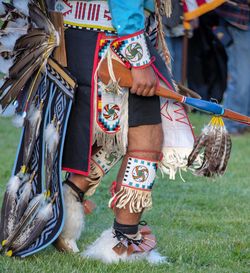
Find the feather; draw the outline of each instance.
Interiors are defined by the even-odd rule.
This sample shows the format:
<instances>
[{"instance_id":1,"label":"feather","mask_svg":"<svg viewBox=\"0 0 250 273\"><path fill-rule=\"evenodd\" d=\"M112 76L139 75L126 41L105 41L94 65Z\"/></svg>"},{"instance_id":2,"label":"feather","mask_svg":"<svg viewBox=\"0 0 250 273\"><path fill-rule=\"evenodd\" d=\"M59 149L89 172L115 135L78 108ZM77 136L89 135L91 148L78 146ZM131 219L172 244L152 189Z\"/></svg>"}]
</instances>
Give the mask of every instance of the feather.
<instances>
[{"instance_id":1,"label":"feather","mask_svg":"<svg viewBox=\"0 0 250 273\"><path fill-rule=\"evenodd\" d=\"M56 33L56 31L53 25L47 16L39 9L37 5L31 4L29 4L30 16L31 20L36 24L38 28L42 29L48 34Z\"/></svg>"},{"instance_id":2,"label":"feather","mask_svg":"<svg viewBox=\"0 0 250 273\"><path fill-rule=\"evenodd\" d=\"M193 149L188 158L188 161L187 166L191 166L194 162L198 156L208 139L207 134L203 132L195 141Z\"/></svg>"},{"instance_id":3,"label":"feather","mask_svg":"<svg viewBox=\"0 0 250 273\"><path fill-rule=\"evenodd\" d=\"M1 219L0 238L0 242L1 242L9 236L13 230L15 224L16 208L17 193L21 184L20 178L18 176L14 176L12 177L11 177L7 185L6 191L4 195L2 207L1 212Z\"/></svg>"},{"instance_id":4,"label":"feather","mask_svg":"<svg viewBox=\"0 0 250 273\"><path fill-rule=\"evenodd\" d=\"M28 28L29 24L27 20L27 18L18 18L14 20L16 21L8 21L8 22L4 28L5 29L1 29L0 33L6 34L10 33L14 33L18 31L19 33L23 35L27 33Z\"/></svg>"},{"instance_id":5,"label":"feather","mask_svg":"<svg viewBox=\"0 0 250 273\"><path fill-rule=\"evenodd\" d=\"M8 86L9 86L9 81L13 83L11 87L5 95L0 99L0 103L4 109L12 102L15 100L24 86L30 78L36 69L39 64L40 60L38 60L40 59L36 60L34 64L29 67L20 78L15 81L12 79L7 80L5 84ZM2 92L6 91L4 89L5 85L3 86L1 90Z\"/></svg>"},{"instance_id":6,"label":"feather","mask_svg":"<svg viewBox=\"0 0 250 273\"><path fill-rule=\"evenodd\" d=\"M45 200L45 195L42 193L33 198L29 204L22 217L17 225L15 229L8 237L4 242L3 245L2 243L4 249L9 248L9 247L15 240L19 235L27 226L29 224L30 224L37 214L41 206L44 204Z\"/></svg>"},{"instance_id":7,"label":"feather","mask_svg":"<svg viewBox=\"0 0 250 273\"><path fill-rule=\"evenodd\" d=\"M50 192L51 178L52 178L53 166L55 154L59 143L59 123L56 127L55 124L55 118L47 127L45 131L46 152L46 179L45 177L46 183L46 189L48 193Z\"/></svg>"},{"instance_id":8,"label":"feather","mask_svg":"<svg viewBox=\"0 0 250 273\"><path fill-rule=\"evenodd\" d=\"M29 10L28 5L30 1L28 0L13 0L13 6L22 13L27 16L29 15Z\"/></svg>"},{"instance_id":9,"label":"feather","mask_svg":"<svg viewBox=\"0 0 250 273\"><path fill-rule=\"evenodd\" d=\"M226 131L224 135L225 135L225 145L222 158L221 157L221 162L219 168L219 174L222 175L223 175L225 171L230 157L232 145L232 142L230 136L227 131Z\"/></svg>"},{"instance_id":10,"label":"feather","mask_svg":"<svg viewBox=\"0 0 250 273\"><path fill-rule=\"evenodd\" d=\"M18 39L22 34L22 33L17 32L14 32L10 33L1 37L0 54L1 52L5 52L7 51L12 52L14 50L15 44Z\"/></svg>"},{"instance_id":11,"label":"feather","mask_svg":"<svg viewBox=\"0 0 250 273\"><path fill-rule=\"evenodd\" d=\"M203 129L202 133L194 147L188 159L188 166L190 167L193 163L195 158L198 157L199 153L204 149L203 161L200 167L195 169L194 172L196 175L209 177L213 177L217 175L221 175L225 172L228 161L230 156L231 148L231 141L230 137L227 132L221 117L213 117L209 124ZM206 141L199 141L205 138L206 135ZM196 148L199 147L199 149Z\"/></svg>"},{"instance_id":12,"label":"feather","mask_svg":"<svg viewBox=\"0 0 250 273\"><path fill-rule=\"evenodd\" d=\"M27 101L24 107L28 107L34 96L36 90L41 80L41 75L44 71L45 64L48 58L58 44L58 35L54 27L48 18L34 2L17 0L13 2L14 7L8 3L6 6L10 14L20 11L27 15L29 14L25 11L28 6L30 13L29 12L30 17L28 18L31 23L26 23L29 21L22 15L16 17L13 15L11 17L13 22L9 20L2 29L2 34L7 33L9 34L2 38L2 50L6 50L13 51L12 55L14 62L9 60L7 61L3 59L0 60L0 70L2 66L6 75L9 71L8 77L0 90L0 103L4 111L10 103L11 103L19 97L20 93L25 85L28 84L29 79L33 77L30 87L25 89ZM19 31L13 32L14 26L21 28L23 32ZM5 44L7 40L9 44ZM30 27L28 31L26 30ZM2 60L3 65L1 65Z\"/></svg>"},{"instance_id":13,"label":"feather","mask_svg":"<svg viewBox=\"0 0 250 273\"><path fill-rule=\"evenodd\" d=\"M20 128L24 125L25 113L23 114L17 114L13 117L12 122L12 123L15 127Z\"/></svg>"},{"instance_id":14,"label":"feather","mask_svg":"<svg viewBox=\"0 0 250 273\"><path fill-rule=\"evenodd\" d=\"M41 103L38 110L33 103L30 108L25 121L24 146L25 147L23 157L23 165L27 167L29 163L37 137L38 137L40 128L42 111L43 103Z\"/></svg>"},{"instance_id":15,"label":"feather","mask_svg":"<svg viewBox=\"0 0 250 273\"><path fill-rule=\"evenodd\" d=\"M8 72L10 68L13 64L13 60L11 59L4 59L1 55L0 57L0 72L8 76ZM1 95L1 90L0 93Z\"/></svg>"},{"instance_id":16,"label":"feather","mask_svg":"<svg viewBox=\"0 0 250 273\"><path fill-rule=\"evenodd\" d=\"M17 42L15 47L15 51L28 49L37 47L38 46L41 44L43 44L49 36L42 30L40 29L31 29L33 30L29 30L29 32L25 35L20 37Z\"/></svg>"},{"instance_id":17,"label":"feather","mask_svg":"<svg viewBox=\"0 0 250 273\"><path fill-rule=\"evenodd\" d=\"M53 207L52 203L47 203L42 206L38 212L34 219L17 238L11 245L10 247L13 253L15 253L24 249L33 243L40 235L50 219L52 218L53 214Z\"/></svg>"},{"instance_id":18,"label":"feather","mask_svg":"<svg viewBox=\"0 0 250 273\"><path fill-rule=\"evenodd\" d=\"M22 188L22 192L20 194L19 198L17 202L16 211L16 218L18 222L21 218L24 212L28 206L29 201L31 196L32 186L33 178L34 180L35 173L33 173L30 178L24 185Z\"/></svg>"},{"instance_id":19,"label":"feather","mask_svg":"<svg viewBox=\"0 0 250 273\"><path fill-rule=\"evenodd\" d=\"M5 7L1 1L0 2L0 16L4 15L6 12Z\"/></svg>"}]
</instances>

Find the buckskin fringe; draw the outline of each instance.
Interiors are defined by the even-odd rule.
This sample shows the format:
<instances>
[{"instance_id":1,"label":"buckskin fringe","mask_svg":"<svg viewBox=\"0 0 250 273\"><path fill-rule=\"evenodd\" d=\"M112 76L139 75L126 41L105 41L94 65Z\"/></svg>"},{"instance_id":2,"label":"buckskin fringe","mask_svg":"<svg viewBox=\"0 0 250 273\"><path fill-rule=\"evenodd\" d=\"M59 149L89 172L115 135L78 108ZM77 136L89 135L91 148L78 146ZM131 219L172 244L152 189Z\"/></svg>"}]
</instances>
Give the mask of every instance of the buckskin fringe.
<instances>
[{"instance_id":1,"label":"buckskin fringe","mask_svg":"<svg viewBox=\"0 0 250 273\"><path fill-rule=\"evenodd\" d=\"M109 206L111 209L114 204L117 208L125 208L128 204L130 213L139 213L143 211L144 209L148 209L152 208L152 198L151 191L144 191L122 186L120 190L111 198L109 202Z\"/></svg>"}]
</instances>

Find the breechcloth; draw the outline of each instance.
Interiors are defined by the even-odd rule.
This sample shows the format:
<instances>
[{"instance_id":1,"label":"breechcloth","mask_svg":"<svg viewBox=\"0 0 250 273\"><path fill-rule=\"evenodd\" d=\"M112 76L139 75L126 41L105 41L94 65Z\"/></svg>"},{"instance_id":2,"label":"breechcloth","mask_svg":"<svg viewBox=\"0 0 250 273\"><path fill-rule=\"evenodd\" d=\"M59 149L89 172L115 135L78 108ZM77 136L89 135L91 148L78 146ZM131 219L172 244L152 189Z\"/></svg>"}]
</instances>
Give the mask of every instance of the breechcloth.
<instances>
[{"instance_id":1,"label":"breechcloth","mask_svg":"<svg viewBox=\"0 0 250 273\"><path fill-rule=\"evenodd\" d=\"M92 134L93 122L94 84L94 78L97 65L99 60L98 56L100 51L103 50L103 46L100 46L100 39L110 38L103 33L84 29L78 29L68 28L65 32L68 63L68 69L77 80L78 86L75 98L69 120L64 148L63 165L63 170L84 175L88 175L90 167L90 161L92 146ZM129 127L133 127L142 125L161 124L160 105L159 98L155 96L153 97L144 97L133 94L129 94L128 105L129 103L128 116ZM150 50L151 56L155 58L154 64L158 71L161 71L161 75L170 85L171 81L171 77L163 61L148 39L148 46Z\"/></svg>"}]
</instances>

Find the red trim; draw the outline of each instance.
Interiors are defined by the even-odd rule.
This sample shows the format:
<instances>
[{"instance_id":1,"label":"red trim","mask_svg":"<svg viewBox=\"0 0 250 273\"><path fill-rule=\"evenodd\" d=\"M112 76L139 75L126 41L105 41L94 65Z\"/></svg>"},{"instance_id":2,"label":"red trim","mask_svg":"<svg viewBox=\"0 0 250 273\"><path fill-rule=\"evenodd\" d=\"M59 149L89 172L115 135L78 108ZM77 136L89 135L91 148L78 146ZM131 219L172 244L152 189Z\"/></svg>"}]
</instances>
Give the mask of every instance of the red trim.
<instances>
[{"instance_id":1,"label":"red trim","mask_svg":"<svg viewBox=\"0 0 250 273\"><path fill-rule=\"evenodd\" d=\"M130 156L129 153L129 151L127 154L128 158L137 159L146 161L158 164L159 161L149 159L135 156ZM156 152L160 154L162 153L160 152ZM142 152L144 151L139 151Z\"/></svg>"},{"instance_id":2,"label":"red trim","mask_svg":"<svg viewBox=\"0 0 250 273\"><path fill-rule=\"evenodd\" d=\"M155 71L166 85L173 91L175 91L168 81L165 78L159 71L153 63L152 66ZM195 140L195 135L193 129L193 128L190 121L188 116L185 110L183 108L183 112L184 111L188 121L189 125L191 129L194 140Z\"/></svg>"},{"instance_id":3,"label":"red trim","mask_svg":"<svg viewBox=\"0 0 250 273\"><path fill-rule=\"evenodd\" d=\"M116 41L118 41L125 40L138 35L144 33L144 29L143 29L139 31L132 34L131 34L124 36L119 37Z\"/></svg>"},{"instance_id":4,"label":"red trim","mask_svg":"<svg viewBox=\"0 0 250 273\"><path fill-rule=\"evenodd\" d=\"M98 64L99 60L98 58L100 46L100 41L103 35L102 33L98 33L94 58L93 68L92 72L91 89L90 108L90 144L89 151L88 170L88 174L90 170L90 164L92 152L92 144L93 146L92 140L93 130L94 114L94 98L95 88L97 84L96 82L95 84L95 74Z\"/></svg>"},{"instance_id":5,"label":"red trim","mask_svg":"<svg viewBox=\"0 0 250 273\"><path fill-rule=\"evenodd\" d=\"M174 91L173 87L172 86L165 78L156 67L153 63L151 64L154 70L165 84L170 88L170 90Z\"/></svg>"},{"instance_id":6,"label":"red trim","mask_svg":"<svg viewBox=\"0 0 250 273\"><path fill-rule=\"evenodd\" d=\"M62 170L68 172L77 174L85 176L88 176L89 175L88 172L86 172L82 171L69 168L64 168L63 166Z\"/></svg>"},{"instance_id":7,"label":"red trim","mask_svg":"<svg viewBox=\"0 0 250 273\"><path fill-rule=\"evenodd\" d=\"M131 67L131 68L136 69L141 69L151 66L154 61L155 63L156 58L153 56L152 58L151 56L150 62L147 64L140 66L134 66L131 64L130 63Z\"/></svg>"}]
</instances>

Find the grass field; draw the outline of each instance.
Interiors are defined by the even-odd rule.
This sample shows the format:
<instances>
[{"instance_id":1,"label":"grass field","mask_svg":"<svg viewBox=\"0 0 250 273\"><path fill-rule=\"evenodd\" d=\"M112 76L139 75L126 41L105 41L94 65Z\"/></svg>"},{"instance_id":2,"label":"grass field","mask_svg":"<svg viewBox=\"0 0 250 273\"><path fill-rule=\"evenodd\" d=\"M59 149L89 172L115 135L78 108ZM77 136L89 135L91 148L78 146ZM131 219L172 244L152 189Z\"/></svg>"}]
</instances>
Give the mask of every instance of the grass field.
<instances>
[{"instance_id":1,"label":"grass field","mask_svg":"<svg viewBox=\"0 0 250 273\"><path fill-rule=\"evenodd\" d=\"M250 272L250 181L249 177L250 169L250 134L233 138L233 148L230 163L226 173L223 177L212 180L198 177L194 177L190 174L184 173L185 183L178 179L174 181L158 179L154 189L154 209L146 213L143 218L148 221L158 239L158 250L169 258L169 263L157 266L150 266L145 262L140 262L128 264L108 265L93 261L85 260L78 255L66 255L57 252L51 247L36 255L23 260L12 258L0 257L0 273L22 273L26 272L45 273L111 272L120 273L142 272L199 273L245 273ZM79 244L82 250L90 243L105 229L111 226L113 215L107 207L109 196L108 189L115 176L115 169L103 182L93 199L98 206L95 212L86 218L87 226L86 231L82 237ZM12 167L19 136L19 131L11 126L9 119L0 119L0 198L1 200ZM191 117L197 132L208 120L207 116L194 113Z\"/></svg>"}]
</instances>

